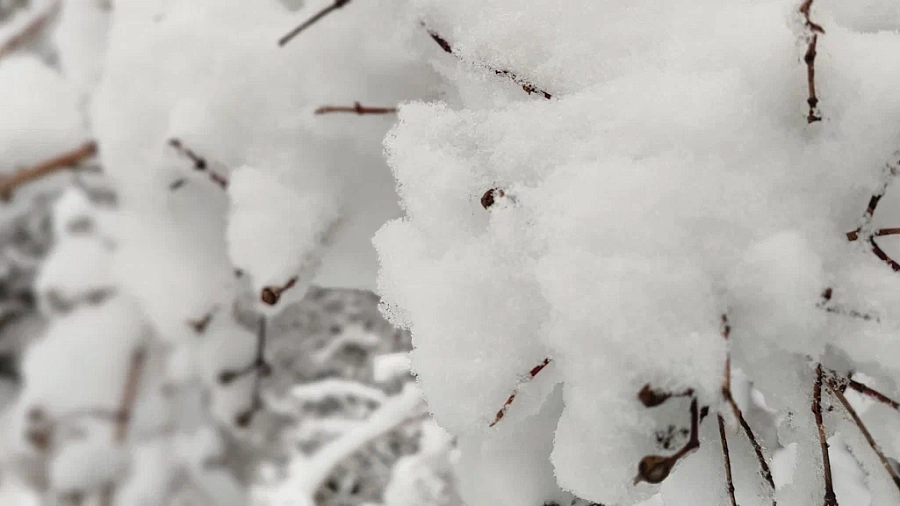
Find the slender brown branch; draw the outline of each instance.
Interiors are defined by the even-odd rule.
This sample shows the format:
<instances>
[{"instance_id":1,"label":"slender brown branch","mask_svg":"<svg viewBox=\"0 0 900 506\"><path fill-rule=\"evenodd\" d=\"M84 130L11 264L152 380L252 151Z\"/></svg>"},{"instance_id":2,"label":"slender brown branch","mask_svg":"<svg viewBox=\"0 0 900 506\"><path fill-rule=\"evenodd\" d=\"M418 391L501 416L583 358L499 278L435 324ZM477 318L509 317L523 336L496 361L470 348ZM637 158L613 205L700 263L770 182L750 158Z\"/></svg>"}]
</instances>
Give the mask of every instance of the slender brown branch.
<instances>
[{"instance_id":1,"label":"slender brown branch","mask_svg":"<svg viewBox=\"0 0 900 506\"><path fill-rule=\"evenodd\" d=\"M838 399L852 419L872 449L876 454L897 488L900 489L900 476L894 469L892 465L878 445L862 420L836 384L834 380L830 380L825 383L834 396Z\"/></svg>"},{"instance_id":2,"label":"slender brown branch","mask_svg":"<svg viewBox=\"0 0 900 506\"><path fill-rule=\"evenodd\" d=\"M889 236L896 235L900 235L900 228L884 228L882 229L877 229L872 232L872 235L876 237ZM848 240L852 242L857 240L859 237L859 230L855 230L847 233Z\"/></svg>"},{"instance_id":3,"label":"slender brown branch","mask_svg":"<svg viewBox=\"0 0 900 506\"><path fill-rule=\"evenodd\" d=\"M8 200L16 188L29 182L59 171L71 168L96 154L98 149L97 144L93 141L89 141L71 151L62 154L33 166L18 171L0 180L0 199Z\"/></svg>"},{"instance_id":4,"label":"slender brown branch","mask_svg":"<svg viewBox=\"0 0 900 506\"><path fill-rule=\"evenodd\" d=\"M209 164L207 160L189 148L185 146L181 140L177 138L173 138L168 141L169 145L173 148L181 155L187 158L193 163L193 167L196 171L206 173L209 179L218 185L223 189L227 189L229 182L227 178L221 174L209 168ZM184 184L184 180L178 180L169 188L175 190L179 188Z\"/></svg>"},{"instance_id":5,"label":"slender brown branch","mask_svg":"<svg viewBox=\"0 0 900 506\"><path fill-rule=\"evenodd\" d=\"M326 16L350 3L351 0L334 0L333 4L321 10L279 39L278 44L281 48L305 30Z\"/></svg>"},{"instance_id":6,"label":"slender brown branch","mask_svg":"<svg viewBox=\"0 0 900 506\"><path fill-rule=\"evenodd\" d=\"M830 304L833 294L833 289L829 287L823 291L821 298L816 307L830 313L866 321L873 321L880 324L880 318L870 313L864 313L854 309L848 309Z\"/></svg>"},{"instance_id":7,"label":"slender brown branch","mask_svg":"<svg viewBox=\"0 0 900 506\"><path fill-rule=\"evenodd\" d=\"M860 393L868 396L880 402L889 406L895 410L900 412L900 403L890 398L878 391L864 384L848 378L846 381L846 385Z\"/></svg>"},{"instance_id":8,"label":"slender brown branch","mask_svg":"<svg viewBox=\"0 0 900 506\"><path fill-rule=\"evenodd\" d=\"M508 79L520 85L525 92L529 94L537 94L548 100L554 97L550 93L532 84L511 71L503 69L499 69L483 64L478 64L497 75ZM457 54L448 40L436 32L426 28L431 38L443 51L456 57L462 59L459 54Z\"/></svg>"},{"instance_id":9,"label":"slender brown branch","mask_svg":"<svg viewBox=\"0 0 900 506\"><path fill-rule=\"evenodd\" d=\"M804 58L807 68L808 97L807 101L809 108L807 120L809 124L823 120L818 110L818 104L819 100L816 93L815 76L815 61L817 54L817 47L818 35L825 33L824 29L819 25L810 20L810 13L814 0L805 0L798 11L804 16L805 26L807 30L808 45Z\"/></svg>"},{"instance_id":10,"label":"slender brown branch","mask_svg":"<svg viewBox=\"0 0 900 506\"><path fill-rule=\"evenodd\" d=\"M502 407L496 414L494 419L489 426L493 427L503 419L507 411L514 401L519 391L519 387L518 385L507 399ZM526 378L522 381L529 381L535 377L545 368L549 365L552 360L549 358L545 358L542 362L531 369Z\"/></svg>"},{"instance_id":11,"label":"slender brown branch","mask_svg":"<svg viewBox=\"0 0 900 506\"><path fill-rule=\"evenodd\" d=\"M56 0L43 12L36 15L24 26L15 34L0 44L0 59L14 52L29 42L35 39L55 17L59 11L61 6L61 0Z\"/></svg>"},{"instance_id":12,"label":"slender brown branch","mask_svg":"<svg viewBox=\"0 0 900 506\"><path fill-rule=\"evenodd\" d=\"M323 106L316 109L314 114L319 115L335 113L353 113L359 115L378 115L395 114L399 110L395 107L374 107L364 106L359 102L354 102L354 106Z\"/></svg>"},{"instance_id":13,"label":"slender brown branch","mask_svg":"<svg viewBox=\"0 0 900 506\"><path fill-rule=\"evenodd\" d=\"M775 486L773 477L762 447L749 424L746 420L740 408L733 397L731 389L731 365L730 350L727 350L726 356L724 376L722 390L722 394L740 425L744 434L753 448L759 465L761 475L769 485L772 493L772 505L776 506L775 491ZM721 316L721 335L726 341L730 339L731 327L726 313Z\"/></svg>"},{"instance_id":14,"label":"slender brown branch","mask_svg":"<svg viewBox=\"0 0 900 506\"><path fill-rule=\"evenodd\" d=\"M824 506L839 506L834 491L831 464L828 450L829 446L827 441L823 419L821 403L821 394L823 379L823 367L818 363L816 370L816 378L814 383L813 394L812 409L815 419L823 460L825 485Z\"/></svg>"},{"instance_id":15,"label":"slender brown branch","mask_svg":"<svg viewBox=\"0 0 900 506\"><path fill-rule=\"evenodd\" d=\"M731 462L726 433L724 420L722 416L718 414L718 425L723 455L726 474L726 484L731 506L738 506L735 497L735 490L733 480Z\"/></svg>"},{"instance_id":16,"label":"slender brown branch","mask_svg":"<svg viewBox=\"0 0 900 506\"><path fill-rule=\"evenodd\" d=\"M280 298L284 292L294 287L299 278L295 276L291 278L282 286L267 286L263 288L260 295L262 302L268 305L273 306L279 302Z\"/></svg>"},{"instance_id":17,"label":"slender brown branch","mask_svg":"<svg viewBox=\"0 0 900 506\"><path fill-rule=\"evenodd\" d=\"M262 378L271 374L272 369L269 363L265 360L266 336L266 318L261 316L258 328L256 356L254 361L244 369L236 372L235 378L253 371L257 373L254 378L253 392L252 396L251 405L248 409L238 414L235 419L235 424L241 427L247 427L250 423L256 412L263 408L261 388L262 386ZM221 376L220 381L227 383Z\"/></svg>"},{"instance_id":18,"label":"slender brown branch","mask_svg":"<svg viewBox=\"0 0 900 506\"><path fill-rule=\"evenodd\" d=\"M891 228L871 230L869 227L873 218L875 211L884 195L896 176L900 173L900 161L887 164L886 169L886 174L883 181L880 186L871 197L859 227L855 230L847 233L847 239L852 242L862 239L870 243L872 252L881 260L888 265L896 272L900 272L900 264L886 254L875 241L875 237L894 235L900 234L900 229L895 228Z\"/></svg>"},{"instance_id":19,"label":"slender brown branch","mask_svg":"<svg viewBox=\"0 0 900 506\"><path fill-rule=\"evenodd\" d=\"M132 354L124 388L118 410L118 415L114 431L114 442L120 446L124 444L128 436L141 382L147 359L147 350L143 347L139 347ZM116 485L110 482L102 488L99 499L102 506L110 506L115 503Z\"/></svg>"},{"instance_id":20,"label":"slender brown branch","mask_svg":"<svg viewBox=\"0 0 900 506\"><path fill-rule=\"evenodd\" d=\"M691 401L690 409L691 417L691 431L689 441L676 453L668 457L656 455L649 455L642 458L638 466L638 473L633 482L635 486L642 481L653 484L658 484L667 478L671 471L678 462L700 446L699 435L699 427L700 415L696 398Z\"/></svg>"}]
</instances>

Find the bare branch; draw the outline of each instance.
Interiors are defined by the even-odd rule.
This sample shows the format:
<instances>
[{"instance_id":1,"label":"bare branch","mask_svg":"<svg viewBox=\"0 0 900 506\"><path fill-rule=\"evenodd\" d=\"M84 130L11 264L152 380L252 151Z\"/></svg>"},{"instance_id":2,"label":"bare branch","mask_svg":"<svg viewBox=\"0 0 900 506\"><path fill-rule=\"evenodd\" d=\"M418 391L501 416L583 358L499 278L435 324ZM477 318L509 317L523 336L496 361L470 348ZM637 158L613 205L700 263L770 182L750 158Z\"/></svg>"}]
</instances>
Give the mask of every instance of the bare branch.
<instances>
[{"instance_id":1,"label":"bare branch","mask_svg":"<svg viewBox=\"0 0 900 506\"><path fill-rule=\"evenodd\" d=\"M294 38L308 28L326 16L350 3L351 0L334 0L333 4L323 9L279 39L278 45L282 47L284 46Z\"/></svg>"},{"instance_id":2,"label":"bare branch","mask_svg":"<svg viewBox=\"0 0 900 506\"><path fill-rule=\"evenodd\" d=\"M829 446L827 441L823 419L821 403L821 394L823 379L823 367L818 363L816 370L816 378L814 383L813 394L812 409L815 419L823 461L825 485L824 506L839 506L834 491L831 464L828 450Z\"/></svg>"},{"instance_id":3,"label":"bare branch","mask_svg":"<svg viewBox=\"0 0 900 506\"><path fill-rule=\"evenodd\" d=\"M62 154L33 166L18 171L0 180L0 199L9 200L14 190L22 185L53 173L72 168L81 162L95 155L98 149L97 144L93 141L89 141L71 151Z\"/></svg>"},{"instance_id":4,"label":"bare branch","mask_svg":"<svg viewBox=\"0 0 900 506\"><path fill-rule=\"evenodd\" d=\"M206 173L211 181L218 185L223 189L227 189L229 182L227 178L221 174L210 169L208 161L203 157L199 155L189 148L185 146L181 140L177 138L173 138L168 141L169 145L177 151L181 155L187 158L193 162L193 167L196 171ZM175 190L179 188L184 184L184 180L178 180L169 188Z\"/></svg>"},{"instance_id":5,"label":"bare branch","mask_svg":"<svg viewBox=\"0 0 900 506\"><path fill-rule=\"evenodd\" d=\"M836 384L834 380L830 379L826 384L834 396L839 400L858 428L887 471L895 485L900 489L900 477L874 439L862 420Z\"/></svg>"},{"instance_id":6,"label":"bare branch","mask_svg":"<svg viewBox=\"0 0 900 506\"><path fill-rule=\"evenodd\" d=\"M14 52L29 42L35 39L55 17L59 12L61 5L61 0L56 0L44 11L36 15L18 32L8 39L0 43L0 59Z\"/></svg>"},{"instance_id":7,"label":"bare branch","mask_svg":"<svg viewBox=\"0 0 900 506\"><path fill-rule=\"evenodd\" d=\"M529 94L538 94L549 100L553 97L550 93L537 87L518 75L508 70L495 68L484 64L478 64L497 75L508 79L520 85L525 92ZM456 57L462 59L455 51L450 43L442 36L436 32L426 28L431 38L443 51Z\"/></svg>"},{"instance_id":8,"label":"bare branch","mask_svg":"<svg viewBox=\"0 0 900 506\"><path fill-rule=\"evenodd\" d=\"M234 422L241 427L245 427L249 425L255 413L263 407L261 388L262 378L271 374L272 370L271 365L265 360L266 336L266 318L261 316L258 327L256 356L253 362L243 369L238 371L229 371L234 376L229 379L224 376L228 371L220 376L220 381L225 384L229 383L238 377L254 371L257 373L254 378L253 395L249 409L237 415Z\"/></svg>"},{"instance_id":9,"label":"bare branch","mask_svg":"<svg viewBox=\"0 0 900 506\"><path fill-rule=\"evenodd\" d=\"M726 352L726 359L724 376L722 390L722 394L728 405L729 405L743 432L753 448L757 459L761 475L769 486L772 493L772 505L776 506L775 491L775 485L771 470L764 454L762 447L753 431L733 397L731 389L731 367L730 350ZM721 318L722 325L721 330L722 337L727 341L730 337L731 328L727 315L723 314Z\"/></svg>"},{"instance_id":10,"label":"bare branch","mask_svg":"<svg viewBox=\"0 0 900 506\"><path fill-rule=\"evenodd\" d=\"M501 408L496 414L494 419L489 426L493 427L503 419L508 409L514 401L519 391L519 386L517 386ZM531 369L524 381L529 381L538 375L543 369L549 365L552 360L549 358L545 358L541 363Z\"/></svg>"},{"instance_id":11,"label":"bare branch","mask_svg":"<svg viewBox=\"0 0 900 506\"><path fill-rule=\"evenodd\" d=\"M824 28L810 20L810 12L814 0L804 0L799 10L804 17L807 33L808 45L804 58L807 68L808 97L807 101L809 108L807 119L809 124L823 120L818 110L818 98L816 93L815 76L815 61L817 54L817 47L818 35L825 33Z\"/></svg>"},{"instance_id":12,"label":"bare branch","mask_svg":"<svg viewBox=\"0 0 900 506\"><path fill-rule=\"evenodd\" d=\"M314 114L319 115L337 113L354 113L358 115L378 115L395 114L399 110L395 107L374 107L364 106L359 102L354 102L354 106L323 106L316 109Z\"/></svg>"},{"instance_id":13,"label":"bare branch","mask_svg":"<svg viewBox=\"0 0 900 506\"><path fill-rule=\"evenodd\" d=\"M724 420L722 416L718 414L718 424L721 444L722 446L726 476L726 485L729 496L731 506L737 506L735 495L735 490L733 482L730 454L729 452Z\"/></svg>"}]
</instances>

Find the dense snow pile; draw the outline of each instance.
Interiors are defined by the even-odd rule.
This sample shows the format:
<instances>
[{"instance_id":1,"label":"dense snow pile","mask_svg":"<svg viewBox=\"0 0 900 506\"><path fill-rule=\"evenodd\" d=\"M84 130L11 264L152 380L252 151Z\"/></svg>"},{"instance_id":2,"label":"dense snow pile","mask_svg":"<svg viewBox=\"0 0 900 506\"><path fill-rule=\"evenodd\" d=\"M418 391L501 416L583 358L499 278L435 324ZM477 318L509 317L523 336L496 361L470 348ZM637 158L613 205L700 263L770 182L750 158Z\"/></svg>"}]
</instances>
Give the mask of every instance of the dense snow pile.
<instances>
[{"instance_id":1,"label":"dense snow pile","mask_svg":"<svg viewBox=\"0 0 900 506\"><path fill-rule=\"evenodd\" d=\"M817 424L812 412L817 362L826 366L820 381L828 433L838 431L864 466L874 505L898 503L900 491L853 424L838 397L849 373L866 372L883 392L896 398L900 367L896 353L900 280L871 239L898 223L888 204L865 213L870 196L882 194L900 168L900 96L894 91L900 74L900 14L893 0L860 2L738 1L457 1L419 0L410 4L435 40L429 57L453 90L444 102L406 104L386 144L407 217L388 224L375 236L383 267L380 284L388 314L413 334L413 366L437 422L460 437L468 503L520 505L565 500L563 490L603 504L631 504L661 490L664 504L727 504L728 494L716 413L724 416L739 504L820 504L826 490ZM797 444L793 479L775 494L756 454L722 391L730 355L778 414L780 445ZM895 441L900 412L863 417L890 458L900 457ZM660 488L644 482L660 482L683 454L684 460Z\"/></svg>"}]
</instances>

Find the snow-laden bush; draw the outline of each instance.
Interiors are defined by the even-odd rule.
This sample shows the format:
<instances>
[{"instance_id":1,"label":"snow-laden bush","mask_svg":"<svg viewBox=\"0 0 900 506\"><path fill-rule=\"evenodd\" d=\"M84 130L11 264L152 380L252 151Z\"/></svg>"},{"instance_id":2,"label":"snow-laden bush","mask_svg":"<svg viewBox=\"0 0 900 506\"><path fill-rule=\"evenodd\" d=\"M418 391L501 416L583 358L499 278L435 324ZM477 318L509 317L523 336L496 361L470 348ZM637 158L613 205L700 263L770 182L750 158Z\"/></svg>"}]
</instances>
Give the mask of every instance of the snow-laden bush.
<instances>
[{"instance_id":1,"label":"snow-laden bush","mask_svg":"<svg viewBox=\"0 0 900 506\"><path fill-rule=\"evenodd\" d=\"M435 43L428 57L449 82L444 102L406 104L385 146L407 216L382 227L375 240L382 262L380 285L388 315L413 334L413 366L437 422L460 437L465 498L471 505L529 505L568 500L568 493L604 504L632 504L661 490L664 504L734 504L732 484L739 504L834 505L832 472L822 456L827 437L839 432L863 467L873 506L900 503L898 471L900 414L868 387L898 398L899 264L890 258L892 236L898 233L891 185L900 167L900 10L894 0L860 2L777 0L749 1L419 0L409 3ZM769 449L742 415L731 388L731 369L743 371L776 415L779 444L795 452L796 464L786 485L774 491ZM855 390L882 403L867 409L845 400ZM871 449L859 430L874 434Z\"/></svg>"}]
</instances>

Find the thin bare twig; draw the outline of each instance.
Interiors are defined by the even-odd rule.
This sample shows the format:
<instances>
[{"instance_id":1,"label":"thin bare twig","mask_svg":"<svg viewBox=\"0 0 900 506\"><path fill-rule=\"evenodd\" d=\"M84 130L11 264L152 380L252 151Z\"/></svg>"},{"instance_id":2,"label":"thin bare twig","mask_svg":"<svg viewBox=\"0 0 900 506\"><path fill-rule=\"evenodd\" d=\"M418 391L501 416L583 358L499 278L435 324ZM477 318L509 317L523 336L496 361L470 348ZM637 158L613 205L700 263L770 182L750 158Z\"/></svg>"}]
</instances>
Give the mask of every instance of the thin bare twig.
<instances>
[{"instance_id":1,"label":"thin bare twig","mask_svg":"<svg viewBox=\"0 0 900 506\"><path fill-rule=\"evenodd\" d=\"M732 470L730 456L725 428L725 423L722 416L718 414L718 424L726 474L726 484L731 506L738 506L735 497L735 490L733 482Z\"/></svg>"},{"instance_id":2,"label":"thin bare twig","mask_svg":"<svg viewBox=\"0 0 900 506\"><path fill-rule=\"evenodd\" d=\"M118 410L118 415L114 431L114 442L118 445L123 445L127 438L131 425L134 409L140 389L140 385L147 359L147 351L142 345L132 353L128 372ZM116 490L115 484L109 483L102 488L100 495L100 505L105 506L111 506L114 502Z\"/></svg>"},{"instance_id":3,"label":"thin bare twig","mask_svg":"<svg viewBox=\"0 0 900 506\"><path fill-rule=\"evenodd\" d=\"M359 115L378 115L395 114L399 110L395 107L376 107L364 106L359 102L354 102L354 106L322 106L315 110L314 114L319 115L335 113L353 113Z\"/></svg>"},{"instance_id":4,"label":"thin bare twig","mask_svg":"<svg viewBox=\"0 0 900 506\"><path fill-rule=\"evenodd\" d=\"M887 164L884 178L880 186L871 197L860 224L855 230L847 233L847 237L849 241L853 242L861 239L866 241L870 244L872 252L881 260L888 265L896 272L900 272L900 263L897 262L884 252L876 242L874 237L892 235L900 233L900 229L896 229L890 228L886 229L872 230L869 228L873 218L876 209L887 190L900 171L900 161Z\"/></svg>"},{"instance_id":5,"label":"thin bare twig","mask_svg":"<svg viewBox=\"0 0 900 506\"><path fill-rule=\"evenodd\" d=\"M734 399L731 389L731 365L730 350L726 352L726 359L724 376L722 390L722 394L728 405L729 405L743 432L753 448L757 459L761 475L770 487L772 494L772 502L773 506L777 505L775 497L775 486L773 477L762 447L749 424L746 420L740 408ZM721 335L727 341L730 337L731 328L727 315L723 314L721 318Z\"/></svg>"},{"instance_id":6,"label":"thin bare twig","mask_svg":"<svg viewBox=\"0 0 900 506\"><path fill-rule=\"evenodd\" d=\"M210 180L218 185L223 189L227 189L229 182L227 178L221 174L209 168L209 164L207 160L183 144L181 140L177 138L173 138L168 141L169 145L173 148L181 155L187 158L193 162L193 167L196 171L206 173ZM179 179L169 188L175 190L181 187L185 181Z\"/></svg>"},{"instance_id":7,"label":"thin bare twig","mask_svg":"<svg viewBox=\"0 0 900 506\"><path fill-rule=\"evenodd\" d=\"M88 141L75 149L30 167L18 171L0 180L0 199L8 201L15 189L22 185L53 173L71 168L96 154L98 149L97 144L93 141Z\"/></svg>"},{"instance_id":8,"label":"thin bare twig","mask_svg":"<svg viewBox=\"0 0 900 506\"><path fill-rule=\"evenodd\" d=\"M833 294L833 289L829 287L823 291L820 302L816 304L818 308L830 313L866 321L880 322L880 318L870 313L864 313L854 309L848 309L830 304Z\"/></svg>"},{"instance_id":9,"label":"thin bare twig","mask_svg":"<svg viewBox=\"0 0 900 506\"><path fill-rule=\"evenodd\" d=\"M828 448L829 448L826 436L821 405L821 393L823 381L823 367L818 363L816 370L816 378L814 383L813 394L812 409L815 419L823 461L825 485L824 506L838 506L837 498L834 492L832 473Z\"/></svg>"},{"instance_id":10,"label":"thin bare twig","mask_svg":"<svg viewBox=\"0 0 900 506\"><path fill-rule=\"evenodd\" d=\"M56 0L44 11L36 15L15 34L0 44L0 59L14 52L32 40L36 38L55 17L59 12L61 5L61 0Z\"/></svg>"},{"instance_id":11,"label":"thin bare twig","mask_svg":"<svg viewBox=\"0 0 900 506\"><path fill-rule=\"evenodd\" d=\"M489 426L493 427L502 420L510 406L514 401L519 391L519 387L518 385L507 399L502 407L496 414L494 419ZM541 363L531 369L526 378L522 381L529 381L535 377L545 368L549 365L552 360L549 358L545 358Z\"/></svg>"},{"instance_id":12,"label":"thin bare twig","mask_svg":"<svg viewBox=\"0 0 900 506\"><path fill-rule=\"evenodd\" d=\"M278 45L282 47L284 46L294 38L308 28L326 16L350 3L351 0L334 0L333 4L319 11L306 21L301 24L279 39Z\"/></svg>"},{"instance_id":13,"label":"thin bare twig","mask_svg":"<svg viewBox=\"0 0 900 506\"><path fill-rule=\"evenodd\" d=\"M236 426L247 427L250 423L255 413L263 407L261 388L262 378L271 374L272 370L271 365L265 360L266 336L266 318L261 316L258 327L256 355L254 361L246 367L240 370L223 372L220 376L220 382L227 384L242 376L251 372L255 371L253 390L251 405L247 410L238 414L235 419ZM231 374L227 378L226 374Z\"/></svg>"},{"instance_id":14,"label":"thin bare twig","mask_svg":"<svg viewBox=\"0 0 900 506\"><path fill-rule=\"evenodd\" d=\"M850 387L860 393L868 396L880 402L889 406L900 413L900 403L888 397L882 393L864 384L849 378L845 382L846 386Z\"/></svg>"},{"instance_id":15,"label":"thin bare twig","mask_svg":"<svg viewBox=\"0 0 900 506\"><path fill-rule=\"evenodd\" d=\"M548 92L535 86L525 79L508 70L495 68L484 64L478 64L497 75L508 79L520 85L525 92L529 94L537 94L548 100L554 96ZM428 33L434 42L445 52L458 58L462 59L455 51L448 40L433 30L427 29Z\"/></svg>"},{"instance_id":16,"label":"thin bare twig","mask_svg":"<svg viewBox=\"0 0 900 506\"><path fill-rule=\"evenodd\" d=\"M840 388L832 378L825 382L827 386L832 393L840 402L851 417L866 440L869 445L876 454L897 488L900 489L900 476L894 469L892 465L878 445L862 420L856 411L845 397Z\"/></svg>"},{"instance_id":17,"label":"thin bare twig","mask_svg":"<svg viewBox=\"0 0 900 506\"><path fill-rule=\"evenodd\" d=\"M810 12L814 0L805 0L798 11L804 16L805 26L807 30L808 45L804 58L807 68L808 97L807 101L809 108L807 119L809 124L823 120L818 110L818 104L819 100L816 93L815 76L815 61L817 54L817 43L819 34L825 34L824 28L810 20Z\"/></svg>"}]
</instances>

